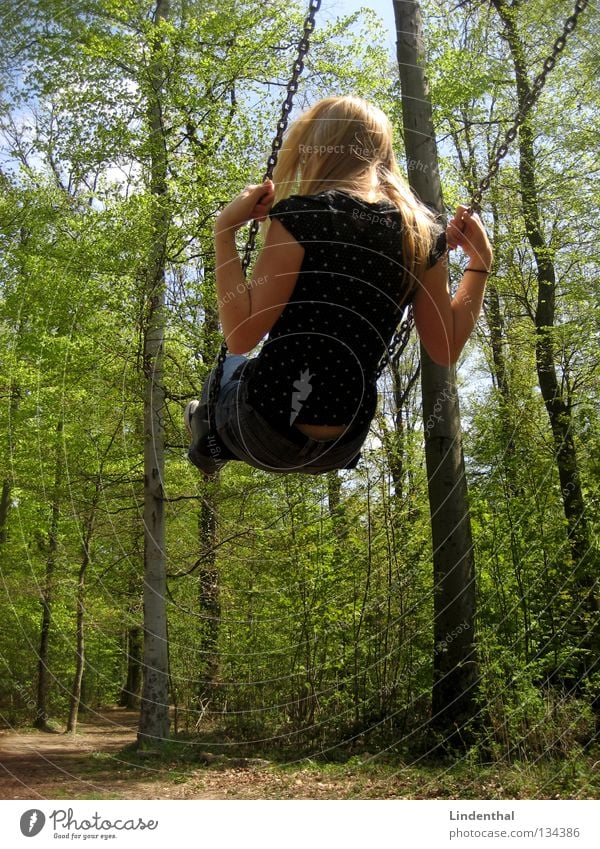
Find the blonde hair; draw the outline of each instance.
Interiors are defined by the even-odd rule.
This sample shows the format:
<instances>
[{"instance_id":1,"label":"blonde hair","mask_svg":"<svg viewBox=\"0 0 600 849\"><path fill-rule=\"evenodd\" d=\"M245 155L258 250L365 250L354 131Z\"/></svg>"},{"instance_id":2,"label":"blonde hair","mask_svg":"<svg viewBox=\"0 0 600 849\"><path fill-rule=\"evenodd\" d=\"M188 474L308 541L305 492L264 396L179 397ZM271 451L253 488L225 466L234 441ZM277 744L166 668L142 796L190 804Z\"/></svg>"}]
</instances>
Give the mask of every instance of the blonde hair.
<instances>
[{"instance_id":1,"label":"blonde hair","mask_svg":"<svg viewBox=\"0 0 600 849\"><path fill-rule=\"evenodd\" d=\"M310 195L337 188L343 189L366 202L387 199L400 211L403 223L403 258L407 273L415 284L432 249L435 215L416 198L400 171L392 146L392 127L382 110L355 95L322 99L290 125L274 171L275 193L274 203L293 194Z\"/></svg>"}]
</instances>

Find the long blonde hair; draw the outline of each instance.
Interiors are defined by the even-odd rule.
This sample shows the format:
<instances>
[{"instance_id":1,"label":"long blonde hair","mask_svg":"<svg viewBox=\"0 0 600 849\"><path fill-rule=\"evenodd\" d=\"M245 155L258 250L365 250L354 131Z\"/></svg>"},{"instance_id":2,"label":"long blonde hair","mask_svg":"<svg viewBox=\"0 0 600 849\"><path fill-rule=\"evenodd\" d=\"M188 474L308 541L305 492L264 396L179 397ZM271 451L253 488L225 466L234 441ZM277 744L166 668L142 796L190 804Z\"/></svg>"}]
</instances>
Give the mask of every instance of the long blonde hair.
<instances>
[{"instance_id":1,"label":"long blonde hair","mask_svg":"<svg viewBox=\"0 0 600 849\"><path fill-rule=\"evenodd\" d=\"M311 195L339 187L365 201L388 199L400 211L403 223L403 262L413 283L418 279L433 246L434 214L416 198L400 171L392 146L392 129L389 120L381 110L369 102L354 96L336 96L320 100L289 126L274 172L275 192L274 203L293 194Z\"/></svg>"}]
</instances>

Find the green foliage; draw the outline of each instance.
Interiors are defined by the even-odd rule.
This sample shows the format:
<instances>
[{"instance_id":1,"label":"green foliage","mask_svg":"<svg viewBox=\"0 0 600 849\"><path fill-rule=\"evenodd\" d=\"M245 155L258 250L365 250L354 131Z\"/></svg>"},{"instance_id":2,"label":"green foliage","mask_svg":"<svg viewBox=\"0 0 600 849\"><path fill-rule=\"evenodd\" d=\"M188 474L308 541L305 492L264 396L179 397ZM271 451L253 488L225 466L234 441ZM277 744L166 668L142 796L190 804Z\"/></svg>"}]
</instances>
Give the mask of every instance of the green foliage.
<instances>
[{"instance_id":1,"label":"green foliage","mask_svg":"<svg viewBox=\"0 0 600 849\"><path fill-rule=\"evenodd\" d=\"M34 718L41 606L51 549L52 506L59 512L51 623L49 714L64 722L75 665L76 592L86 530L92 524L86 580L84 703L91 706L118 701L132 666L133 635L142 623L143 292L153 229L149 161L153 143L147 124L150 42L157 37L166 74L162 115L168 164L167 327L165 374L167 555L170 577L168 603L172 698L177 703L179 730L201 735L218 726L233 740L261 741L267 748L321 752L418 749L431 708L433 581L422 420L414 388L397 411L389 387L360 469L335 478L275 477L232 463L215 483L204 483L185 459L180 405L197 395L217 351L212 222L221 204L262 171L303 10L279 2L266 4L173 2L173 17L156 32L149 24L149 6L138 2L38 0L20 22L10 14L0 40L2 167L0 174L0 416L3 469L10 496L0 541L3 634L0 712L5 723L29 722ZM568 545L554 446L536 380L534 312L537 283L518 201L518 163L512 150L491 190L486 218L494 233L499 329L493 337L490 305L460 371L477 572L481 713L471 757L504 760L575 755L594 734L590 706L599 682L578 680L578 670L595 662L582 640L579 589ZM549 331L569 408L590 526L597 527L598 473L597 239L598 181L593 156L598 110L594 59L582 41L556 70L534 119L545 233L558 271L557 324ZM514 87L497 24L483 8L437 17L432 2L429 29L431 80L447 203L465 198L514 110ZM316 32L300 102L348 90L372 98L391 114L400 137L398 93L381 26L367 13L321 25ZM532 39L531 67L543 52L556 20L541 14L549 4L535 1L523 7L523 26ZM216 647L211 644L214 622L201 597L213 569L217 576L219 610ZM417 351L407 349L399 378L406 386L416 367ZM216 518L215 540L198 523L205 505ZM492 344L500 338L503 371Z\"/></svg>"}]
</instances>

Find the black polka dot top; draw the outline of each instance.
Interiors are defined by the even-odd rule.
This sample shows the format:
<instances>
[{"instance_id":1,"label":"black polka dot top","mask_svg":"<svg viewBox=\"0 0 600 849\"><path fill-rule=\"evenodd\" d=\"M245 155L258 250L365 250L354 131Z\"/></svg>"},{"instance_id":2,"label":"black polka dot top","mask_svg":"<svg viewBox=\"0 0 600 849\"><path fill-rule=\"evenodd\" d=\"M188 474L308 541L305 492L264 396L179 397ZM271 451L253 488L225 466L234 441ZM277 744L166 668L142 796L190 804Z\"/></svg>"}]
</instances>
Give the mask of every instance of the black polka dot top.
<instances>
[{"instance_id":1,"label":"black polka dot top","mask_svg":"<svg viewBox=\"0 0 600 849\"><path fill-rule=\"evenodd\" d=\"M340 190L329 190L316 195L288 197L271 208L270 217L278 220L305 249L304 257L293 293L247 374L249 401L271 425L285 432L292 424L347 425L353 430L365 426L374 415L377 399L376 370L411 296L410 282L406 280L402 257L402 221L399 211L388 200L369 204ZM430 267L446 252L445 233L439 228L436 245L429 259Z\"/></svg>"}]
</instances>

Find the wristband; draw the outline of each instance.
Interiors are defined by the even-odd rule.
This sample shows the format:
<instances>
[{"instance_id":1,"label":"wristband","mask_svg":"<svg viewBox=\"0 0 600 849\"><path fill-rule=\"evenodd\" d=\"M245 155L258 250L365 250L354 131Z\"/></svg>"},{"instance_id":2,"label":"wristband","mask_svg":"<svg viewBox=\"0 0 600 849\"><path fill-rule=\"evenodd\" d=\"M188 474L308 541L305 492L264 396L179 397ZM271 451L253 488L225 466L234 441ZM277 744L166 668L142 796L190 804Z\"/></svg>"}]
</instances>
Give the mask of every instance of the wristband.
<instances>
[{"instance_id":1,"label":"wristband","mask_svg":"<svg viewBox=\"0 0 600 849\"><path fill-rule=\"evenodd\" d=\"M468 267L466 268L465 268L463 273L468 272L484 273L489 275L490 274L490 270L486 269L480 269Z\"/></svg>"}]
</instances>

